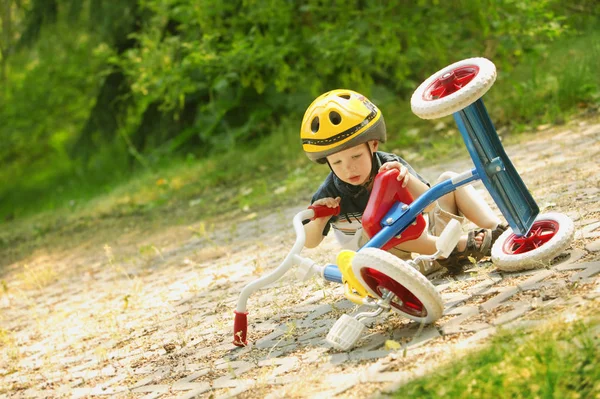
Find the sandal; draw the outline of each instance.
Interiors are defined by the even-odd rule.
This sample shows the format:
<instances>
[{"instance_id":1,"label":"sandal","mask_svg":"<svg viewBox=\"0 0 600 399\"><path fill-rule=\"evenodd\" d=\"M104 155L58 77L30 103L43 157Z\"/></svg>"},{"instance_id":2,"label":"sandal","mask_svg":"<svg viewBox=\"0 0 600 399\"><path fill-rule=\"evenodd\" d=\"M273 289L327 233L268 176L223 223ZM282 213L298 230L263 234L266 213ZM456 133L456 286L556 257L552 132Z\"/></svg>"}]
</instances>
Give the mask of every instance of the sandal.
<instances>
[{"instance_id":1,"label":"sandal","mask_svg":"<svg viewBox=\"0 0 600 399\"><path fill-rule=\"evenodd\" d=\"M450 274L457 274L461 273L464 267L468 265L472 265L484 257L490 255L491 251L491 230L481 229L479 230L473 230L468 233L467 244L463 251L459 251L455 248L449 256L445 259L437 259L437 262L442 266L446 268ZM484 232L484 237L481 246L478 246L473 238L482 231Z\"/></svg>"},{"instance_id":2,"label":"sandal","mask_svg":"<svg viewBox=\"0 0 600 399\"><path fill-rule=\"evenodd\" d=\"M506 223L500 223L496 228L492 230L492 245L493 245L500 235L509 228L509 225Z\"/></svg>"},{"instance_id":3,"label":"sandal","mask_svg":"<svg viewBox=\"0 0 600 399\"><path fill-rule=\"evenodd\" d=\"M456 247L447 259L438 259L437 262L442 266L446 267L450 273L456 273L461 271L463 266L473 263L473 259L476 262L483 258L491 255L491 249L493 244L502 233L508 228L508 224L504 223L500 223L494 230L486 229L476 229L468 232L466 247L463 251L458 251ZM479 246L475 240L475 237L483 232L483 240Z\"/></svg>"}]
</instances>

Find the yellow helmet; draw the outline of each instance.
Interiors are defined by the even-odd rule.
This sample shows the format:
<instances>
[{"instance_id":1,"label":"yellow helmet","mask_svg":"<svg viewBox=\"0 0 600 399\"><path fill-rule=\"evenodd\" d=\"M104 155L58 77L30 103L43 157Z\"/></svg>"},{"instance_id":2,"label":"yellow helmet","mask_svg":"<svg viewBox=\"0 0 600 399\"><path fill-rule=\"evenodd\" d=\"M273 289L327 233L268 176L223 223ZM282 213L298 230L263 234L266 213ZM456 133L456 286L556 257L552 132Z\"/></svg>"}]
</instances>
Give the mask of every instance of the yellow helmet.
<instances>
[{"instance_id":1,"label":"yellow helmet","mask_svg":"<svg viewBox=\"0 0 600 399\"><path fill-rule=\"evenodd\" d=\"M301 138L304 151L313 162L325 163L325 158L329 155L366 142L372 140L386 141L386 130L384 120L381 111L364 96L352 90L338 89L326 93L316 98L307 109L304 115L301 127Z\"/></svg>"}]
</instances>

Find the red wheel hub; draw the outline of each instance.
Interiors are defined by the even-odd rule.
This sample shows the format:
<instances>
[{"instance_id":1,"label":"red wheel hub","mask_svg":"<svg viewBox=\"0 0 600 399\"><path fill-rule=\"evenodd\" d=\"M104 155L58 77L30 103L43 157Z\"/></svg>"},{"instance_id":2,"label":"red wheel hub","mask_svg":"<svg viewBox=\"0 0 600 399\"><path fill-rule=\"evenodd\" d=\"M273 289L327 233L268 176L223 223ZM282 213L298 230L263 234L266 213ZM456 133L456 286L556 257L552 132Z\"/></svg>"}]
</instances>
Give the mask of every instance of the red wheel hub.
<instances>
[{"instance_id":1,"label":"red wheel hub","mask_svg":"<svg viewBox=\"0 0 600 399\"><path fill-rule=\"evenodd\" d=\"M521 254L529 252L540 247L554 237L559 228L558 222L551 220L541 220L535 222L526 236L518 236L512 233L505 242L503 248L504 253L509 254Z\"/></svg>"},{"instance_id":2,"label":"red wheel hub","mask_svg":"<svg viewBox=\"0 0 600 399\"><path fill-rule=\"evenodd\" d=\"M363 268L361 271L361 276L368 286L380 296L383 297L384 295L383 289L390 291L396 296L390 303L391 306L403 312L416 317L427 317L427 311L420 300L415 295L402 285L388 276L372 268Z\"/></svg>"},{"instance_id":3,"label":"red wheel hub","mask_svg":"<svg viewBox=\"0 0 600 399\"><path fill-rule=\"evenodd\" d=\"M459 90L469 83L479 72L479 67L475 65L467 65L465 66L459 67L444 74L429 85L423 94L423 100L430 101L448 96Z\"/></svg>"}]
</instances>

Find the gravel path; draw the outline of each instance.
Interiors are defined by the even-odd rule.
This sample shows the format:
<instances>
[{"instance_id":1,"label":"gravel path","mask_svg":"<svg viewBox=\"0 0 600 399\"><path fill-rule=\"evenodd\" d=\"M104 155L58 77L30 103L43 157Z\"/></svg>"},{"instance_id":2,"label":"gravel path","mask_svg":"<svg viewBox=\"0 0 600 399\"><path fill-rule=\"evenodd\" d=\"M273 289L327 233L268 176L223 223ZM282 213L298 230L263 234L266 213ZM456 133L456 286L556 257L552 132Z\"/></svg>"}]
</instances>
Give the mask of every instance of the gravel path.
<instances>
[{"instance_id":1,"label":"gravel path","mask_svg":"<svg viewBox=\"0 0 600 399\"><path fill-rule=\"evenodd\" d=\"M0 299L0 398L41 397L89 397L104 396L146 398L199 398L364 397L388 391L484 341L501 327L540 324L546 315L600 305L600 123L596 117L534 132L525 143L507 146L507 152L543 211L566 212L576 223L576 237L570 249L547 268L520 273L501 273L489 261L457 276L439 275L432 280L445 302L445 315L426 328L392 313L381 317L350 352L336 352L323 341L330 327L341 314L357 311L343 296L341 287L315 279L298 283L292 273L249 298L249 347L237 348L232 345L233 312L241 287L279 265L295 240L290 220L303 206L275 210L272 214L248 214L231 224L211 225L200 223L153 232L121 231L102 243L93 240L66 251L39 250L4 269ZM305 250L303 254L322 264L334 261L338 248L330 235L318 249ZM419 170L431 180L444 170L462 171L472 167L466 156L444 165ZM402 344L401 350L386 350L386 339Z\"/></svg>"}]
</instances>

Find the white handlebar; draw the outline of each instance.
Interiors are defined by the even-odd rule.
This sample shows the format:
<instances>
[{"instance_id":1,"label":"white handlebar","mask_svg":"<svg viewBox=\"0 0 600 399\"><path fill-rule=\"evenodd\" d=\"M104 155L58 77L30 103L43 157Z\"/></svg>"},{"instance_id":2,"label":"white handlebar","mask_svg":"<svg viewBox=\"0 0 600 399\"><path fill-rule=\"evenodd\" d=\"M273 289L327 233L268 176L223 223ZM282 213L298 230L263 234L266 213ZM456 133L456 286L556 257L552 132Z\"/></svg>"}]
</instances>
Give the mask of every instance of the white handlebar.
<instances>
[{"instance_id":1,"label":"white handlebar","mask_svg":"<svg viewBox=\"0 0 600 399\"><path fill-rule=\"evenodd\" d=\"M274 270L270 273L250 283L244 287L239 297L236 309L236 311L241 313L246 312L247 301L250 295L261 288L278 280L287 272L294 263L294 256L300 253L304 246L306 238L303 224L303 220L314 218L315 212L311 209L307 209L296 214L293 219L293 225L297 238L291 250L282 263Z\"/></svg>"}]
</instances>

